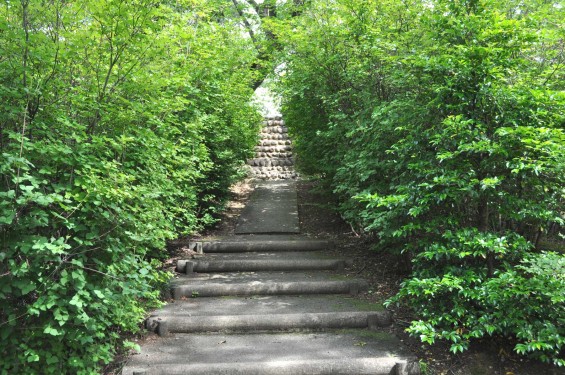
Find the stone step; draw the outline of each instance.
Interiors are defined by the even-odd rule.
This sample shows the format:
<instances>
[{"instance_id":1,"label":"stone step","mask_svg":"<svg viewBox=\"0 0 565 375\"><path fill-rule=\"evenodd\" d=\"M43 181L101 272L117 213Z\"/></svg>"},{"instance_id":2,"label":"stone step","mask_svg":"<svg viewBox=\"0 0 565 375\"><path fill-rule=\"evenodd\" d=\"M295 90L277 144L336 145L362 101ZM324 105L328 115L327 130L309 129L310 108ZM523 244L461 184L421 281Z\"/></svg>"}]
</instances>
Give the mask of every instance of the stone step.
<instances>
[{"instance_id":1,"label":"stone step","mask_svg":"<svg viewBox=\"0 0 565 375\"><path fill-rule=\"evenodd\" d=\"M204 280L196 278L188 278L185 280L176 280L171 286L171 293L174 299L178 300L183 298L198 297L241 296L278 295L332 294L345 294L356 295L361 291L368 289L367 283L361 280L334 280L298 281L287 281L297 277L289 273L282 280L278 280L271 278L263 273L260 274L265 276L261 280L248 281L244 281L244 276L242 281L234 281L232 276L232 282L226 282L230 277L225 274L217 278L210 280Z\"/></svg>"},{"instance_id":2,"label":"stone step","mask_svg":"<svg viewBox=\"0 0 565 375\"><path fill-rule=\"evenodd\" d=\"M261 140L284 140L289 139L288 134L286 133L261 133L260 138L261 136Z\"/></svg>"},{"instance_id":3,"label":"stone step","mask_svg":"<svg viewBox=\"0 0 565 375\"><path fill-rule=\"evenodd\" d=\"M237 241L238 240L220 240L222 239L208 241L204 240L201 243L203 252L208 253L223 253L246 252L279 252L316 251L332 249L334 246L331 241L323 240L313 240L307 239L287 240L280 236L281 239L274 240L261 239L265 236L253 236L253 239Z\"/></svg>"},{"instance_id":4,"label":"stone step","mask_svg":"<svg viewBox=\"0 0 565 375\"><path fill-rule=\"evenodd\" d=\"M272 173L268 174L252 174L252 178L259 180L294 180L300 177L298 176L300 175L284 174L275 174Z\"/></svg>"},{"instance_id":5,"label":"stone step","mask_svg":"<svg viewBox=\"0 0 565 375\"><path fill-rule=\"evenodd\" d=\"M261 129L261 133L281 134L285 134L288 133L288 129L286 126L282 125L268 125L270 126L266 126Z\"/></svg>"},{"instance_id":6,"label":"stone step","mask_svg":"<svg viewBox=\"0 0 565 375\"><path fill-rule=\"evenodd\" d=\"M387 313L381 304L360 300L352 296L334 295L298 295L296 296L257 296L205 298L192 298L171 303L152 313L151 317L170 316L217 316L222 314L233 315L253 315L286 314L361 311L371 313Z\"/></svg>"},{"instance_id":7,"label":"stone step","mask_svg":"<svg viewBox=\"0 0 565 375\"><path fill-rule=\"evenodd\" d=\"M252 159L248 161L248 165L256 167L291 167L295 164L292 158L284 158L286 159L278 158L260 158L258 159Z\"/></svg>"},{"instance_id":8,"label":"stone step","mask_svg":"<svg viewBox=\"0 0 565 375\"><path fill-rule=\"evenodd\" d=\"M342 271L346 265L346 261L337 259L242 259L220 260L191 259L193 260L179 260L176 267L177 271L186 273L188 275L195 272L199 273L216 272L238 272L261 271L288 271L311 270L338 270Z\"/></svg>"},{"instance_id":9,"label":"stone step","mask_svg":"<svg viewBox=\"0 0 565 375\"><path fill-rule=\"evenodd\" d=\"M275 152L263 153L265 152L256 153L255 158L286 158L293 157L293 153L289 151L290 152Z\"/></svg>"},{"instance_id":10,"label":"stone step","mask_svg":"<svg viewBox=\"0 0 565 375\"><path fill-rule=\"evenodd\" d=\"M260 171L266 171L281 172L296 173L294 167L292 166L256 166L251 168L253 169L251 170Z\"/></svg>"},{"instance_id":11,"label":"stone step","mask_svg":"<svg viewBox=\"0 0 565 375\"><path fill-rule=\"evenodd\" d=\"M264 127L273 126L281 126L285 124L284 120L281 118L269 118L262 122Z\"/></svg>"},{"instance_id":12,"label":"stone step","mask_svg":"<svg viewBox=\"0 0 565 375\"><path fill-rule=\"evenodd\" d=\"M351 360L346 363L339 359L316 361L277 361L267 362L235 363L175 364L169 364L152 366L151 370L137 370L133 375L227 375L296 375L329 374L382 375L411 374L398 369L398 366L407 366L397 359L384 357L382 358L363 358Z\"/></svg>"},{"instance_id":13,"label":"stone step","mask_svg":"<svg viewBox=\"0 0 565 375\"><path fill-rule=\"evenodd\" d=\"M287 138L285 139L280 139L276 140L268 139L263 139L259 141L259 146L280 146L291 145L291 141Z\"/></svg>"},{"instance_id":14,"label":"stone step","mask_svg":"<svg viewBox=\"0 0 565 375\"><path fill-rule=\"evenodd\" d=\"M292 146L290 145L273 145L271 146L257 146L255 147L255 151L256 153L260 153L265 152L263 153L282 152L288 152L292 151Z\"/></svg>"},{"instance_id":15,"label":"stone step","mask_svg":"<svg viewBox=\"0 0 565 375\"><path fill-rule=\"evenodd\" d=\"M145 343L143 353L133 357L131 362L123 369L122 375L145 374L186 374L267 375L296 375L329 374L415 375L420 373L416 359L402 347L395 337L385 332L348 330L347 333L334 332L322 333L299 333L241 334L175 334Z\"/></svg>"},{"instance_id":16,"label":"stone step","mask_svg":"<svg viewBox=\"0 0 565 375\"><path fill-rule=\"evenodd\" d=\"M171 333L233 332L253 332L303 330L369 328L374 329L390 325L390 318L386 312L364 312L353 311L349 312L326 312L287 314L241 315L201 316L183 315L151 317L146 322L148 328L153 329L161 336L165 336Z\"/></svg>"},{"instance_id":17,"label":"stone step","mask_svg":"<svg viewBox=\"0 0 565 375\"><path fill-rule=\"evenodd\" d=\"M286 269L290 267L305 267L301 269L313 268L314 269L341 269L342 265L349 265L351 261L343 258L337 258L324 252L318 251L296 251L292 252L252 252L230 253L211 253L191 254L190 258L177 260L176 272L186 273L186 266L187 262L193 262L205 264L197 267L199 269L210 268L207 264L211 264L211 267L216 267L216 264L227 264L228 267L235 267L239 268L239 266L256 268L248 263L254 263L261 265L268 263L272 263L275 265L281 266ZM227 272L243 271L239 269ZM300 265L302 261L306 265ZM265 267L272 267L266 264ZM226 266L220 265L223 269ZM232 263L237 266L231 266ZM222 269L221 271L227 271Z\"/></svg>"},{"instance_id":18,"label":"stone step","mask_svg":"<svg viewBox=\"0 0 565 375\"><path fill-rule=\"evenodd\" d=\"M287 180L299 178L299 174L293 171L280 171L272 170L261 169L257 170L251 170L253 177L260 179L278 179Z\"/></svg>"}]
</instances>

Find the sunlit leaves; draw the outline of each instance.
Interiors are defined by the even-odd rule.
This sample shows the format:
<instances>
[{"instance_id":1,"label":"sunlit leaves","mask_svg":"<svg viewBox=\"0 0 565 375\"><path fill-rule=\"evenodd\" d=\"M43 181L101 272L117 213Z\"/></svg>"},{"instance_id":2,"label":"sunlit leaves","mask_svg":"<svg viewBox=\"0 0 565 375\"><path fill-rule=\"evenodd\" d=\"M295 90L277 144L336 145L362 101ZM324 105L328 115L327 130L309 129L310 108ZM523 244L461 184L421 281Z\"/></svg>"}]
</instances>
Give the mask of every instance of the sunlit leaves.
<instances>
[{"instance_id":1,"label":"sunlit leaves","mask_svg":"<svg viewBox=\"0 0 565 375\"><path fill-rule=\"evenodd\" d=\"M0 232L1 236L0 261L0 336L3 358L0 373L93 373L109 362L120 347L120 333L137 331L146 309L158 305L159 292L168 275L153 258L160 258L167 241L181 233L191 233L216 220L213 214L220 210L231 183L241 175L241 167L255 144L259 116L249 103L253 73L248 69L256 55L251 45L232 19L221 17L218 1L198 0L168 2L107 0L72 2L61 1L37 2L7 3L0 7L0 108Z\"/></svg>"},{"instance_id":2,"label":"sunlit leaves","mask_svg":"<svg viewBox=\"0 0 565 375\"><path fill-rule=\"evenodd\" d=\"M372 233L378 239L377 248L402 253L412 258L413 273L393 301L406 303L416 311L420 320L413 323L410 331L429 344L439 339L450 340L452 353L465 350L472 339L490 335L511 335L527 342L517 350L560 365L559 352L565 332L547 324L564 318L559 293L554 285L544 284L545 272L529 273L523 268L542 247L540 241L553 227L552 237L563 223L565 147L563 128L565 109L562 79L548 79L564 75L562 40L562 9L538 2L462 1L403 2L403 9L387 1L362 2L347 0L331 2L313 1L309 16L296 21L291 34L283 36L289 48L282 84L284 113L295 136L300 167L321 178L324 187L335 194L341 215L354 226ZM536 257L559 264L560 255ZM520 316L523 311L531 311L531 320ZM538 309L542 299L548 310ZM543 288L549 293L538 299Z\"/></svg>"}]
</instances>

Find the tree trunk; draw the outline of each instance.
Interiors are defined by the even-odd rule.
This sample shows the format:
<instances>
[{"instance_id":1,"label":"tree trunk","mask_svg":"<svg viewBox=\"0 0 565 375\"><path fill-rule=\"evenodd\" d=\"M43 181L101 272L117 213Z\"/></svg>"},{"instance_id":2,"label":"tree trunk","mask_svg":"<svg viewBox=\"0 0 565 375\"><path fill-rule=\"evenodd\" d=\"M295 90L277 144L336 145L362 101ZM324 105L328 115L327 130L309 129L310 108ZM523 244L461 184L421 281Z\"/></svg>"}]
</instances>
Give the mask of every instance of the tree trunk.
<instances>
[{"instance_id":1,"label":"tree trunk","mask_svg":"<svg viewBox=\"0 0 565 375\"><path fill-rule=\"evenodd\" d=\"M480 232L487 232L489 227L489 212L488 201L487 196L481 195L479 199L478 206L478 221L477 226ZM487 274L490 279L494 274L494 254L491 250L487 250L486 258L487 264Z\"/></svg>"}]
</instances>

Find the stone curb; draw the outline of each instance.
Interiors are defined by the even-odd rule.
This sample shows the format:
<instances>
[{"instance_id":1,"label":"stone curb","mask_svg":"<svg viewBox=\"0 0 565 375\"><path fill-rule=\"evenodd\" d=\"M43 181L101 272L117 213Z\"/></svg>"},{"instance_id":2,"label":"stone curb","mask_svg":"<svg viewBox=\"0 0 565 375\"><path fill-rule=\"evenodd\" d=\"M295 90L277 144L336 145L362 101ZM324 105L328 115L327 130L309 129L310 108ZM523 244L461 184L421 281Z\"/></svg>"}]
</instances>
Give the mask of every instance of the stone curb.
<instances>
[{"instance_id":1,"label":"stone curb","mask_svg":"<svg viewBox=\"0 0 565 375\"><path fill-rule=\"evenodd\" d=\"M217 283L208 283L200 285L176 285L172 287L172 295L174 299L180 299L184 297L213 297L243 295L293 295L316 294L347 294L356 295L361 291L367 289L368 285L364 282L355 280L356 281L323 281L301 282L275 282L266 284L262 283L225 284Z\"/></svg>"},{"instance_id":2,"label":"stone curb","mask_svg":"<svg viewBox=\"0 0 565 375\"><path fill-rule=\"evenodd\" d=\"M176 268L177 272L183 272L189 275L194 272L238 272L261 271L285 271L308 270L334 270L341 271L345 268L346 260L306 259L248 259L246 260L178 260Z\"/></svg>"},{"instance_id":3,"label":"stone curb","mask_svg":"<svg viewBox=\"0 0 565 375\"><path fill-rule=\"evenodd\" d=\"M178 375L182 374L191 375L294 375L321 374L355 374L362 375L366 374L377 375L419 375L420 371L414 366L408 366L406 361L400 362L398 358L380 357L372 358L358 358L345 360L338 358L329 360L314 360L278 361L247 363L214 363L174 364L158 365L146 370L134 370L133 375Z\"/></svg>"},{"instance_id":4,"label":"stone curb","mask_svg":"<svg viewBox=\"0 0 565 375\"><path fill-rule=\"evenodd\" d=\"M313 251L326 250L334 247L330 241L316 240L306 240L302 241L298 241L257 241L241 242L235 241L202 242L202 248L204 252L211 253L247 252L275 252L279 251L283 252L302 251Z\"/></svg>"},{"instance_id":5,"label":"stone curb","mask_svg":"<svg viewBox=\"0 0 565 375\"><path fill-rule=\"evenodd\" d=\"M193 316L180 315L170 316L156 316L148 318L146 322L147 328L154 330L161 336L166 336L169 332L178 333L227 332L249 332L272 331L283 331L297 329L317 330L322 329L333 329L366 328L375 329L390 326L391 318L389 312L342 312L278 314L252 315Z\"/></svg>"}]
</instances>

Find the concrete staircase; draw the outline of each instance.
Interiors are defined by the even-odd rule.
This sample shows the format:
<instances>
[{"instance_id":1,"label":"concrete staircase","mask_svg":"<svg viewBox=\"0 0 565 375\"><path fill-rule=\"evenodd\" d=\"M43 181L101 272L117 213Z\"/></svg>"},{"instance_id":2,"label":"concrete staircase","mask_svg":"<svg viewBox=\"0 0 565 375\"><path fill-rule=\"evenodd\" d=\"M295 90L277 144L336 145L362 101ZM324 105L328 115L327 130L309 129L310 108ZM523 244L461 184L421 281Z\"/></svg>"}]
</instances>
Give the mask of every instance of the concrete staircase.
<instances>
[{"instance_id":1,"label":"concrete staircase","mask_svg":"<svg viewBox=\"0 0 565 375\"><path fill-rule=\"evenodd\" d=\"M253 178L260 179L276 180L279 179L294 179L299 177L294 168L294 159L292 149L292 143L288 135L288 129L285 125L281 117L269 117L265 119L263 128L261 130L259 143L255 150L256 151L255 158L249 160L248 163L251 167L251 174Z\"/></svg>"},{"instance_id":2,"label":"concrete staircase","mask_svg":"<svg viewBox=\"0 0 565 375\"><path fill-rule=\"evenodd\" d=\"M161 336L143 343L140 354L133 356L122 374L221 374L276 375L349 374L411 375L419 373L418 362L388 330L392 320L382 306L356 298L369 286L364 280L348 277L344 273L348 266L348 259L336 257L330 242L300 235L296 181L288 180L261 181L257 184L239 218L233 235L225 238L209 238L186 244L193 251L191 256L178 261L176 267L177 275L170 284L170 296L175 301L155 312L146 320L146 327ZM270 127L281 127L280 123L274 122Z\"/></svg>"},{"instance_id":3,"label":"concrete staircase","mask_svg":"<svg viewBox=\"0 0 565 375\"><path fill-rule=\"evenodd\" d=\"M419 373L416 361L386 329L391 323L390 315L379 306L361 301L354 297L368 287L365 281L344 276L343 271L349 260L332 257L327 251L333 245L327 241L313 240L297 235L253 235L214 239L190 245L199 252L190 258L178 261L176 268L177 274L170 287L175 302L156 312L146 320L147 328L156 332L161 338L145 345L141 354L134 357L122 374L355 374L410 375Z\"/></svg>"}]
</instances>

